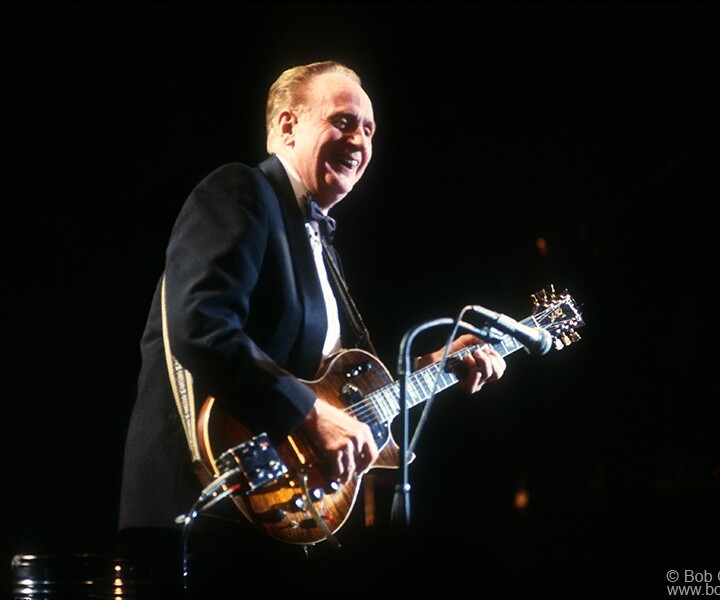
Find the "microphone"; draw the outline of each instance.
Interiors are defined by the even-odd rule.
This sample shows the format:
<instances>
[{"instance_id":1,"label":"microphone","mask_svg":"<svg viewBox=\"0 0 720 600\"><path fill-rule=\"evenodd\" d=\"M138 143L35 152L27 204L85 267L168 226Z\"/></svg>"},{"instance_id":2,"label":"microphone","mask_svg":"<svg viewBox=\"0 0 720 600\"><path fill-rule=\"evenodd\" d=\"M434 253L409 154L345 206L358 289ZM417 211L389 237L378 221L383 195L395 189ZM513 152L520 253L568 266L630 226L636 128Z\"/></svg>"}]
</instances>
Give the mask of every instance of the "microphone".
<instances>
[{"instance_id":1,"label":"microphone","mask_svg":"<svg viewBox=\"0 0 720 600\"><path fill-rule=\"evenodd\" d=\"M474 305L469 308L481 316L488 321L490 325L511 336L522 343L528 353L532 355L543 355L551 350L553 343L553 338L545 329L537 327L530 327L519 322L505 315L485 308L481 306Z\"/></svg>"}]
</instances>

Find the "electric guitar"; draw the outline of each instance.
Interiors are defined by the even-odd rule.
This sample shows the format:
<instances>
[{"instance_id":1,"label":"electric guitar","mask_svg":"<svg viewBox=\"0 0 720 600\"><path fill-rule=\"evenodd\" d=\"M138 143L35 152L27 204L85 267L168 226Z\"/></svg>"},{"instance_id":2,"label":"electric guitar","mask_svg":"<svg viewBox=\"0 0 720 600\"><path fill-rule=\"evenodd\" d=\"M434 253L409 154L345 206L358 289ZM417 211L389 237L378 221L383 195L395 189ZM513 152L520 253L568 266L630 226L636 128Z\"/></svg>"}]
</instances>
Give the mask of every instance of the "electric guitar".
<instances>
[{"instance_id":1,"label":"electric guitar","mask_svg":"<svg viewBox=\"0 0 720 600\"><path fill-rule=\"evenodd\" d=\"M342 484L325 476L322 458L311 442L298 430L274 446L264 433L252 431L222 408L213 397L207 397L198 414L198 435L202 457L213 470L216 484L211 490L211 496L230 497L237 508L249 521L273 538L288 543L311 545L323 541L338 543L334 536L350 515L360 488L362 475ZM342 409L370 426L380 453L371 469L399 468L400 450L391 433L390 424L400 412L401 392L399 382L393 380L387 368L373 355L361 349L343 350L329 361L320 378L306 382L318 397ZM543 328L551 334L554 348L559 350L581 338L575 330L584 324L578 307L567 291L557 295L550 285L549 291L543 290L531 295L534 312L521 322L527 326ZM458 382L458 375L446 366L481 347L489 344L505 357L524 346L506 334L497 342L469 346L451 355L442 371L438 362L417 370L408 376L405 392L408 407L414 407Z\"/></svg>"}]
</instances>

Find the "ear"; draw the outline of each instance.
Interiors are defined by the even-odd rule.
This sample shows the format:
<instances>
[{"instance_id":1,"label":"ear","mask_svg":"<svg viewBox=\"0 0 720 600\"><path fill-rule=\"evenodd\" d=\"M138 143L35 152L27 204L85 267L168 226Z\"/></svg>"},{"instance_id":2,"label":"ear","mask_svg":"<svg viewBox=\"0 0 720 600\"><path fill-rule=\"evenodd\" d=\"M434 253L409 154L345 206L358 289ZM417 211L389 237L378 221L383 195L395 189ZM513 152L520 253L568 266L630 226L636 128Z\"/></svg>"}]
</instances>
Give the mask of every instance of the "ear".
<instances>
[{"instance_id":1,"label":"ear","mask_svg":"<svg viewBox=\"0 0 720 600\"><path fill-rule=\"evenodd\" d=\"M297 122L295 114L289 111L284 111L279 114L277 119L279 134L283 144L289 146L294 145L295 129Z\"/></svg>"}]
</instances>

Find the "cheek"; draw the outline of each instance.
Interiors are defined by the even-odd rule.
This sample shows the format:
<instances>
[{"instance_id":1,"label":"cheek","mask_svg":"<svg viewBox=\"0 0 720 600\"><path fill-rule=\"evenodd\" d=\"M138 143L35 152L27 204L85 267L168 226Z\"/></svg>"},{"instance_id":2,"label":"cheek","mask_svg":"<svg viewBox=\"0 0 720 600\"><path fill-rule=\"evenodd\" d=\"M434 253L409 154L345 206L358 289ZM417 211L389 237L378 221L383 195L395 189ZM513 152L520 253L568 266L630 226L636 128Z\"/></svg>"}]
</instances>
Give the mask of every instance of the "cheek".
<instances>
[{"instance_id":1,"label":"cheek","mask_svg":"<svg viewBox=\"0 0 720 600\"><path fill-rule=\"evenodd\" d=\"M373 154L373 152L372 145L368 145L365 153L366 157L365 166L367 166L370 162L372 158Z\"/></svg>"},{"instance_id":2,"label":"cheek","mask_svg":"<svg viewBox=\"0 0 720 600\"><path fill-rule=\"evenodd\" d=\"M372 149L368 147L365 154L365 158L364 162L358 172L360 176L361 175L362 175L371 162L372 156Z\"/></svg>"}]
</instances>

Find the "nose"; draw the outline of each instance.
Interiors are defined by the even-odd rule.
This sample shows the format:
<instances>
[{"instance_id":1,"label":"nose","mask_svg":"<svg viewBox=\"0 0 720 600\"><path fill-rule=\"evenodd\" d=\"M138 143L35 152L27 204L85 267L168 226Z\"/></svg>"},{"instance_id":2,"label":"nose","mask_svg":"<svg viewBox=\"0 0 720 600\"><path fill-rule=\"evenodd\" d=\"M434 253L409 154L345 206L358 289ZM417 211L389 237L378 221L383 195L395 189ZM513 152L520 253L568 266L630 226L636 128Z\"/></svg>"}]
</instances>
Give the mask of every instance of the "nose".
<instances>
[{"instance_id":1,"label":"nose","mask_svg":"<svg viewBox=\"0 0 720 600\"><path fill-rule=\"evenodd\" d=\"M362 127L358 127L349 133L348 140L355 146L360 149L370 149L372 144L370 135L366 133Z\"/></svg>"}]
</instances>

